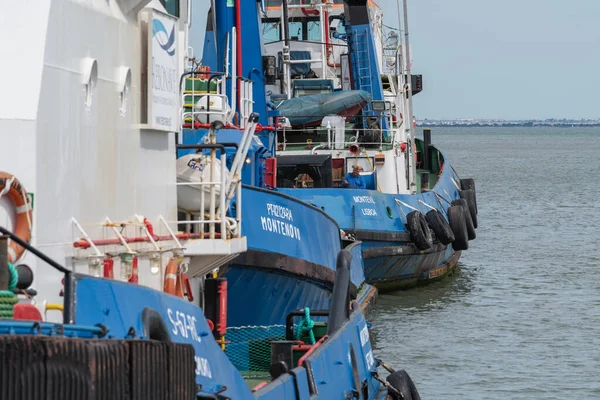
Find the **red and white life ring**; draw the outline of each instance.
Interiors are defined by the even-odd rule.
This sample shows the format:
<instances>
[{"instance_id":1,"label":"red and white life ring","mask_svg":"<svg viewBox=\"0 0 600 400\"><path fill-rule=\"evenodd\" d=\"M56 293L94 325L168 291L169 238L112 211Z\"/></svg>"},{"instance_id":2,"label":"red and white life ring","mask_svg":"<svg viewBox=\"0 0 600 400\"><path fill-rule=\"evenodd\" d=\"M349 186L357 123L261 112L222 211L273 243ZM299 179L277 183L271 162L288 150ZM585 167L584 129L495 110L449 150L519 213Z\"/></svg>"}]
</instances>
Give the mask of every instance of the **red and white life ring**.
<instances>
[{"instance_id":1,"label":"red and white life ring","mask_svg":"<svg viewBox=\"0 0 600 400\"><path fill-rule=\"evenodd\" d=\"M0 196L7 194L15 208L16 214L16 225L14 229L14 234L24 241L30 243L32 232L32 210L29 203L29 198L25 190L16 177L8 173L0 171ZM9 240L8 255L8 262L15 263L23 254L25 249L14 241Z\"/></svg>"}]
</instances>

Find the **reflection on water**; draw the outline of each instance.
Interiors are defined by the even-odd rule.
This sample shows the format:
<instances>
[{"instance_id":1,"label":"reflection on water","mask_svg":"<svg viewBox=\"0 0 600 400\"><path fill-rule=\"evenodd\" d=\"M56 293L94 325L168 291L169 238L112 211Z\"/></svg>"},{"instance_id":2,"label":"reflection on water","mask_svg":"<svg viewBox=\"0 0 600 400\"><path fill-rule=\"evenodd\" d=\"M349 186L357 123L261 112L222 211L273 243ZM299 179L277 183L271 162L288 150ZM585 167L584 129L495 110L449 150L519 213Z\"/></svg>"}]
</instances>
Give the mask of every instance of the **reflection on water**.
<instances>
[{"instance_id":1,"label":"reflection on water","mask_svg":"<svg viewBox=\"0 0 600 400\"><path fill-rule=\"evenodd\" d=\"M381 331L398 325L398 315L424 315L440 311L454 303L464 300L464 296L472 290L472 282L477 272L475 269L462 269L459 261L456 271L453 275L442 280L416 289L383 294L379 296L376 306L367 319L376 322L372 334L374 350L379 350L377 339Z\"/></svg>"},{"instance_id":2,"label":"reflection on water","mask_svg":"<svg viewBox=\"0 0 600 400\"><path fill-rule=\"evenodd\" d=\"M386 315L390 314L392 315L401 310L405 312L425 312L444 307L449 303L455 302L464 294L469 292L472 288L472 279L476 271L472 270L462 271L460 262L454 275L435 283L412 290L394 292L380 295L377 305L377 309L373 313L378 318L382 318Z\"/></svg>"}]
</instances>

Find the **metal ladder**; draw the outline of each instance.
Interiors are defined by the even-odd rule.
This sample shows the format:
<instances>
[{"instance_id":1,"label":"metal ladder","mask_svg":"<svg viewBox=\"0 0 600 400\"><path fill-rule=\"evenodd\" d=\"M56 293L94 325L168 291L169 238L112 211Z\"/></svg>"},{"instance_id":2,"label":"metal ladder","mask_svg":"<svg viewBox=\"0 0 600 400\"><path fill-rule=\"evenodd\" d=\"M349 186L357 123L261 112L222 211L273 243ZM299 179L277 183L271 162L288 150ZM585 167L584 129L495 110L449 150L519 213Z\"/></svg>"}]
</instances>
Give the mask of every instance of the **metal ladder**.
<instances>
[{"instance_id":1,"label":"metal ladder","mask_svg":"<svg viewBox=\"0 0 600 400\"><path fill-rule=\"evenodd\" d=\"M358 76L358 83L359 89L372 93L372 74L369 43L366 30L363 34L359 34L355 31L353 36L353 48L355 55L355 59Z\"/></svg>"}]
</instances>

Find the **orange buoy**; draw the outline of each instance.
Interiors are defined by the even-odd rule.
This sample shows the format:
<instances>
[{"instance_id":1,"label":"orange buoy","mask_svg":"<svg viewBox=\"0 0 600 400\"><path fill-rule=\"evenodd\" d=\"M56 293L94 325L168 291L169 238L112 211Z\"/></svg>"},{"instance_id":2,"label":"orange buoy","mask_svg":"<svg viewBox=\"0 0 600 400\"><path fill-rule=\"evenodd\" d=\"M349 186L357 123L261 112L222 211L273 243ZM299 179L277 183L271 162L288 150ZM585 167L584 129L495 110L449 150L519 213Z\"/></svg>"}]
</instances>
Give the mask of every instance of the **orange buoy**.
<instances>
[{"instance_id":1,"label":"orange buoy","mask_svg":"<svg viewBox=\"0 0 600 400\"><path fill-rule=\"evenodd\" d=\"M24 189L16 177L8 173L0 171L0 196L7 194L14 205L17 217L16 221L16 225L14 229L14 234L24 241L29 243L31 239L32 227L32 210L29 204L29 199ZM23 254L25 249L13 241L9 239L8 256L8 262L15 263Z\"/></svg>"},{"instance_id":2,"label":"orange buoy","mask_svg":"<svg viewBox=\"0 0 600 400\"><path fill-rule=\"evenodd\" d=\"M178 297L183 298L184 296L184 278L182 273L178 273L177 276L176 284L176 288L175 295Z\"/></svg>"},{"instance_id":3,"label":"orange buoy","mask_svg":"<svg viewBox=\"0 0 600 400\"><path fill-rule=\"evenodd\" d=\"M163 291L170 294L175 295L179 297L183 297L182 289L178 289L179 265L175 259L176 258L171 258L165 270L164 285Z\"/></svg>"}]
</instances>

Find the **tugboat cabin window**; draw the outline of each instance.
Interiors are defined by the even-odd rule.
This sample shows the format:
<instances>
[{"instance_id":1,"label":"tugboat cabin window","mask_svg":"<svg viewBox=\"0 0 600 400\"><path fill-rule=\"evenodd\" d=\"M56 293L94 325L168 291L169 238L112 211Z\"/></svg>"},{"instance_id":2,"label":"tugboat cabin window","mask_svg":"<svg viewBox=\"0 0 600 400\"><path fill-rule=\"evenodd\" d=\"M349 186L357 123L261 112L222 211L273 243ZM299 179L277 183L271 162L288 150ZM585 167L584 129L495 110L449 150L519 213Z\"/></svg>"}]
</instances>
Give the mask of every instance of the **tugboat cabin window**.
<instances>
[{"instance_id":1,"label":"tugboat cabin window","mask_svg":"<svg viewBox=\"0 0 600 400\"><path fill-rule=\"evenodd\" d=\"M305 25L300 21L290 21L288 25L289 27L290 40L305 40L303 35L304 29L303 25Z\"/></svg>"},{"instance_id":2,"label":"tugboat cabin window","mask_svg":"<svg viewBox=\"0 0 600 400\"><path fill-rule=\"evenodd\" d=\"M288 23L290 40L301 41L312 41L321 42L321 37L320 22L318 18L310 17L312 18L290 18ZM283 31L281 27L281 19L277 18L267 18L262 20L262 27L263 39L266 44L283 40Z\"/></svg>"},{"instance_id":3,"label":"tugboat cabin window","mask_svg":"<svg viewBox=\"0 0 600 400\"><path fill-rule=\"evenodd\" d=\"M281 24L279 20L269 20L269 22L263 22L262 26L263 30L263 39L265 43L276 42L281 40Z\"/></svg>"},{"instance_id":4,"label":"tugboat cabin window","mask_svg":"<svg viewBox=\"0 0 600 400\"><path fill-rule=\"evenodd\" d=\"M168 14L173 15L173 16L178 17L180 16L179 1L180 0L160 0L160 2L165 8Z\"/></svg>"},{"instance_id":5,"label":"tugboat cabin window","mask_svg":"<svg viewBox=\"0 0 600 400\"><path fill-rule=\"evenodd\" d=\"M321 35L320 22L321 21L318 20L314 21L308 21L307 26L307 39L310 41L315 41L320 42L321 40Z\"/></svg>"}]
</instances>

